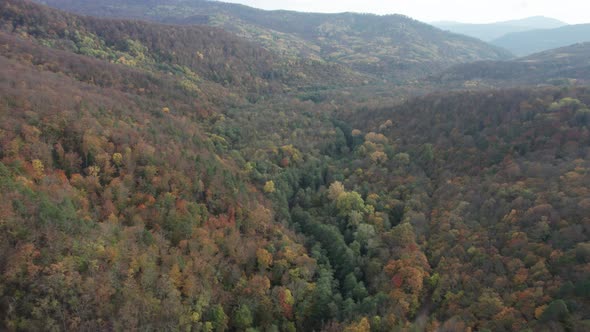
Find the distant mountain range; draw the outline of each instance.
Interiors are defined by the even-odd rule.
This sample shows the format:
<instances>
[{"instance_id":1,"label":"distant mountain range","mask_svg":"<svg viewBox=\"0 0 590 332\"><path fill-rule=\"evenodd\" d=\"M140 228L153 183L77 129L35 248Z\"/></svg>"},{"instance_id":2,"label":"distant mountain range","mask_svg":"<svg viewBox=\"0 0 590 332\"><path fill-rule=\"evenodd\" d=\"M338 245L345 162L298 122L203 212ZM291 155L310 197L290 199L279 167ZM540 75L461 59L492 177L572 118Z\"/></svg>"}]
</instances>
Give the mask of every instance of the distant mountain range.
<instances>
[{"instance_id":1,"label":"distant mountain range","mask_svg":"<svg viewBox=\"0 0 590 332\"><path fill-rule=\"evenodd\" d=\"M477 38L489 42L508 34L518 32L541 29L551 29L561 27L567 25L567 23L551 18L540 16L536 16L518 20L514 20L485 24L473 24L447 21L441 22L432 22L431 24L441 29Z\"/></svg>"},{"instance_id":2,"label":"distant mountain range","mask_svg":"<svg viewBox=\"0 0 590 332\"><path fill-rule=\"evenodd\" d=\"M511 54L499 48L471 38L439 30L431 26L401 15L382 16L350 13L332 14L303 13L287 11L266 11L241 5L212 1L197 0L193 1L169 0L160 1L110 0L100 1L46 0L41 2L61 9L94 16L130 18L185 25L202 24L222 28L255 43L276 54L295 59L304 59L341 64L361 73L392 81L406 81L444 69L456 64L481 60L498 60L510 58Z\"/></svg>"},{"instance_id":3,"label":"distant mountain range","mask_svg":"<svg viewBox=\"0 0 590 332\"><path fill-rule=\"evenodd\" d=\"M485 61L456 65L434 79L446 87L452 86L472 88L485 87L501 87L524 85L553 84L557 85L570 84L581 84L590 82L590 42L545 51L510 61Z\"/></svg>"},{"instance_id":4,"label":"distant mountain range","mask_svg":"<svg viewBox=\"0 0 590 332\"><path fill-rule=\"evenodd\" d=\"M494 45L505 49L518 56L524 56L543 51L579 43L590 41L590 24L569 25L561 21L551 18L540 16L536 16L523 19L486 24L469 24L454 22L437 22L431 23L436 27L456 33L462 34L480 39L488 42Z\"/></svg>"},{"instance_id":5,"label":"distant mountain range","mask_svg":"<svg viewBox=\"0 0 590 332\"><path fill-rule=\"evenodd\" d=\"M519 56L523 56L538 52L582 42L586 42L590 41L590 24L581 24L577 25L570 25L552 29L540 29L528 31L511 33L492 41L493 44L504 48Z\"/></svg>"}]
</instances>

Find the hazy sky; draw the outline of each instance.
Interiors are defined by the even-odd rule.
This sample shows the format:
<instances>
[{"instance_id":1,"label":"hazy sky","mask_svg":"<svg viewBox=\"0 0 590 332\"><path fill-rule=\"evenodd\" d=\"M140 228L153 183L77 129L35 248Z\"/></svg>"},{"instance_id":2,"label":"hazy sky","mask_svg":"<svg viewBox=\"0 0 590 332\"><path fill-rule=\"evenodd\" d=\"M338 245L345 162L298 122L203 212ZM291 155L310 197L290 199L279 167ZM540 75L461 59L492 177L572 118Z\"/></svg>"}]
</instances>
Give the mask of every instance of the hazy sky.
<instances>
[{"instance_id":1,"label":"hazy sky","mask_svg":"<svg viewBox=\"0 0 590 332\"><path fill-rule=\"evenodd\" d=\"M347 11L368 13L387 14L403 14L422 21L428 22L446 20L474 23L483 23L500 21L540 15L556 18L571 24L582 23L590 23L590 0L454 0L222 0L226 2L240 3L259 8L268 9L285 9L312 12L343 12Z\"/></svg>"}]
</instances>

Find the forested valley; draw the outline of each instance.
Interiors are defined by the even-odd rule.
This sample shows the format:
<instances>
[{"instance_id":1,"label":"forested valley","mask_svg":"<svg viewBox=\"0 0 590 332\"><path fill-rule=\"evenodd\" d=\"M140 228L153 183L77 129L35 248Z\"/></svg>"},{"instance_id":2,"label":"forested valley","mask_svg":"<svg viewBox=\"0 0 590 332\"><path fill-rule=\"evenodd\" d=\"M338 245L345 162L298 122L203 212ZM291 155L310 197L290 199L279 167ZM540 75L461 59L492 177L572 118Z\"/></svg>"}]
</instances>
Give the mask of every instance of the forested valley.
<instances>
[{"instance_id":1,"label":"forested valley","mask_svg":"<svg viewBox=\"0 0 590 332\"><path fill-rule=\"evenodd\" d=\"M0 331L590 331L590 86L589 44L580 44L515 60L505 51L478 41L425 27L422 23L403 18L404 47L394 58L376 52L374 30L386 23L370 15L352 19L358 27L344 19L326 22L311 14L299 32L286 17L263 20L258 12L220 3L191 17L174 16L182 1L170 0L165 14L151 12L130 0L116 16L90 6L77 15L25 0L1 0L0 11ZM428 46L440 37L461 51ZM50 6L82 6L88 2L54 0ZM330 27L331 42L305 29L308 25L323 33ZM343 39L345 29L361 29L359 36Z\"/></svg>"}]
</instances>

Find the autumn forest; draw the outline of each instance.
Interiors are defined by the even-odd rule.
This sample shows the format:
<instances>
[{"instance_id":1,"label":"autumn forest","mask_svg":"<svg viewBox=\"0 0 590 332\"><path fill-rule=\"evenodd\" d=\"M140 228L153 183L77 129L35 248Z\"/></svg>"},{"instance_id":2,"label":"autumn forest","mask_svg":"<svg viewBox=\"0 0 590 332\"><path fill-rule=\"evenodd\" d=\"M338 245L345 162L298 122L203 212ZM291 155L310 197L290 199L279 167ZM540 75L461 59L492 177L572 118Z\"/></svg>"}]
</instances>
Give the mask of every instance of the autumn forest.
<instances>
[{"instance_id":1,"label":"autumn forest","mask_svg":"<svg viewBox=\"0 0 590 332\"><path fill-rule=\"evenodd\" d=\"M239 5L197 0L160 1L0 0L0 331L384 331L590 331L590 84L590 44L578 44L521 58L475 39L446 32L400 15L271 13Z\"/></svg>"}]
</instances>

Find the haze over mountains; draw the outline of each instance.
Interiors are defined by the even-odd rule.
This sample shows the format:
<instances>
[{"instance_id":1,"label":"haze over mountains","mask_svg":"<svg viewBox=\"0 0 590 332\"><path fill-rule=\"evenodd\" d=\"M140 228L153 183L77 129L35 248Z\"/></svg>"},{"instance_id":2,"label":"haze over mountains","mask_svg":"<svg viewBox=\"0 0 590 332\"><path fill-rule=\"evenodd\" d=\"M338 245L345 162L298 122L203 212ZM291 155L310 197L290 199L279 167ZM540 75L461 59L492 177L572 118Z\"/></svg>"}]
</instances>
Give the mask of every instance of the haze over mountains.
<instances>
[{"instance_id":1,"label":"haze over mountains","mask_svg":"<svg viewBox=\"0 0 590 332\"><path fill-rule=\"evenodd\" d=\"M590 24L584 24L570 25L555 19L539 16L517 20L486 24L468 24L453 22L434 22L433 25L442 29L478 38L485 41L508 50L518 56L524 56L547 50L590 41Z\"/></svg>"},{"instance_id":2,"label":"haze over mountains","mask_svg":"<svg viewBox=\"0 0 590 332\"><path fill-rule=\"evenodd\" d=\"M0 1L0 331L321 331L332 332L449 331L590 331L590 43L581 43L517 58L479 40L446 32L402 16L266 12L242 6L200 1L116 1L51 0L56 4L92 15L86 17L24 0Z\"/></svg>"},{"instance_id":3,"label":"haze over mountains","mask_svg":"<svg viewBox=\"0 0 590 332\"><path fill-rule=\"evenodd\" d=\"M514 55L524 56L534 53L578 43L590 41L590 24L578 24L565 26L553 29L540 29L535 30L511 33L492 41L492 44L502 47L511 51Z\"/></svg>"},{"instance_id":4,"label":"haze over mountains","mask_svg":"<svg viewBox=\"0 0 590 332\"><path fill-rule=\"evenodd\" d=\"M451 22L447 21L443 22L432 22L431 24L439 28L453 32L470 36L489 42L511 33L533 30L558 28L567 25L567 23L551 18L540 16L536 16L518 20L514 20L484 24L473 24L457 22Z\"/></svg>"}]
</instances>

